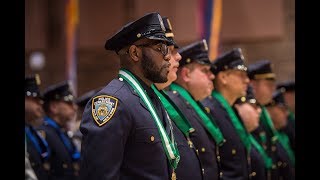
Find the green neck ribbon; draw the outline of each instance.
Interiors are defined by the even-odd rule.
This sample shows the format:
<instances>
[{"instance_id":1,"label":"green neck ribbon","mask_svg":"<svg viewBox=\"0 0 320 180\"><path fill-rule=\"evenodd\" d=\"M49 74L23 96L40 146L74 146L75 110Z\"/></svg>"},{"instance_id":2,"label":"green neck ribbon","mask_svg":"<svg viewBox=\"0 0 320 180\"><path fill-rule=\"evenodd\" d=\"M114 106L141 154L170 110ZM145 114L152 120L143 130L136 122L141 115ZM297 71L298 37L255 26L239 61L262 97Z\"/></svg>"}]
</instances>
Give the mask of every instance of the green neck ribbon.
<instances>
[{"instance_id":1,"label":"green neck ribbon","mask_svg":"<svg viewBox=\"0 0 320 180\"><path fill-rule=\"evenodd\" d=\"M283 147L287 153L292 164L295 165L295 156L293 151L291 147L290 146L289 139L287 135L283 133L281 133L275 129L273 123L269 114L264 106L262 106L262 111L260 119L260 121L266 125L271 133L272 133L272 140L271 138L273 145L278 140L279 142Z\"/></svg>"},{"instance_id":2,"label":"green neck ribbon","mask_svg":"<svg viewBox=\"0 0 320 180\"><path fill-rule=\"evenodd\" d=\"M134 88L147 107L157 126L161 139L162 145L165 151L167 157L172 168L176 169L180 159L179 151L175 142L173 136L171 136L172 139L169 138L155 109L152 103L152 102L148 96L145 92L138 80L127 70L121 68L118 75L122 78L127 82L128 82L131 87Z\"/></svg>"},{"instance_id":3,"label":"green neck ribbon","mask_svg":"<svg viewBox=\"0 0 320 180\"><path fill-rule=\"evenodd\" d=\"M161 102L168 113L170 118L174 121L177 126L184 134L188 139L190 133L194 132L195 130L190 124L189 122L180 110L170 98L166 93L165 91L157 89L154 84L151 87L157 95L160 98Z\"/></svg>"},{"instance_id":4,"label":"green neck ribbon","mask_svg":"<svg viewBox=\"0 0 320 180\"><path fill-rule=\"evenodd\" d=\"M217 125L216 125L214 120L212 116L206 112L206 111L202 105L198 102L193 99L193 98L184 88L179 85L175 83L173 83L170 85L170 89L178 91L183 98L188 102L189 102L203 122L205 126L205 127L209 132L212 137L219 146L221 146L225 141L223 135Z\"/></svg>"},{"instance_id":5,"label":"green neck ribbon","mask_svg":"<svg viewBox=\"0 0 320 180\"><path fill-rule=\"evenodd\" d=\"M249 134L249 138L251 143L257 150L261 156L264 161L265 166L268 170L269 169L272 167L272 159L269 157L264 149L256 140L251 134Z\"/></svg>"},{"instance_id":6,"label":"green neck ribbon","mask_svg":"<svg viewBox=\"0 0 320 180\"><path fill-rule=\"evenodd\" d=\"M243 126L240 121L236 115L234 111L225 98L217 91L213 91L212 94L212 96L216 98L222 105L227 112L230 118L232 123L236 130L236 131L240 138L248 153L250 152L251 147L251 143L248 136L249 135L245 128Z\"/></svg>"}]
</instances>

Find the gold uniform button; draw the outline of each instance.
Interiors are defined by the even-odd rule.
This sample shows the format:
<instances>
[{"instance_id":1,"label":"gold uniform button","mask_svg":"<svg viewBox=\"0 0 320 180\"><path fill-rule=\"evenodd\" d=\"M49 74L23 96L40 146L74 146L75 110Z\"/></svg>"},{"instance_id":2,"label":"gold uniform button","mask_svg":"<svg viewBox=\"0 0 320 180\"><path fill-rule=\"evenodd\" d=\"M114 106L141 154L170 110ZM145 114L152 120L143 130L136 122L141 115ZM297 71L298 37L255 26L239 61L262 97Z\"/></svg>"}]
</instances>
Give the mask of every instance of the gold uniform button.
<instances>
[{"instance_id":1,"label":"gold uniform button","mask_svg":"<svg viewBox=\"0 0 320 180\"><path fill-rule=\"evenodd\" d=\"M220 156L217 156L217 159L219 163L220 161Z\"/></svg>"},{"instance_id":2,"label":"gold uniform button","mask_svg":"<svg viewBox=\"0 0 320 180\"><path fill-rule=\"evenodd\" d=\"M267 150L267 146L265 145L263 145L264 150Z\"/></svg>"},{"instance_id":3,"label":"gold uniform button","mask_svg":"<svg viewBox=\"0 0 320 180\"><path fill-rule=\"evenodd\" d=\"M236 150L234 149L232 149L232 154L235 155L236 154Z\"/></svg>"},{"instance_id":4,"label":"gold uniform button","mask_svg":"<svg viewBox=\"0 0 320 180\"><path fill-rule=\"evenodd\" d=\"M280 167L282 164L282 162L280 161L277 162L278 167Z\"/></svg>"},{"instance_id":5,"label":"gold uniform button","mask_svg":"<svg viewBox=\"0 0 320 180\"><path fill-rule=\"evenodd\" d=\"M220 178L222 178L223 174L223 172L220 172Z\"/></svg>"},{"instance_id":6,"label":"gold uniform button","mask_svg":"<svg viewBox=\"0 0 320 180\"><path fill-rule=\"evenodd\" d=\"M204 152L205 152L205 148L201 148L201 151Z\"/></svg>"},{"instance_id":7,"label":"gold uniform button","mask_svg":"<svg viewBox=\"0 0 320 180\"><path fill-rule=\"evenodd\" d=\"M272 146L271 150L273 151L271 152L275 152L276 150L276 146Z\"/></svg>"},{"instance_id":8,"label":"gold uniform button","mask_svg":"<svg viewBox=\"0 0 320 180\"><path fill-rule=\"evenodd\" d=\"M44 169L48 171L49 169L50 171L50 164L48 163L44 163L43 166Z\"/></svg>"},{"instance_id":9,"label":"gold uniform button","mask_svg":"<svg viewBox=\"0 0 320 180\"><path fill-rule=\"evenodd\" d=\"M272 169L276 169L276 165L274 163L272 166Z\"/></svg>"},{"instance_id":10,"label":"gold uniform button","mask_svg":"<svg viewBox=\"0 0 320 180\"><path fill-rule=\"evenodd\" d=\"M68 166L65 162L64 164L63 162L62 167L66 169Z\"/></svg>"},{"instance_id":11,"label":"gold uniform button","mask_svg":"<svg viewBox=\"0 0 320 180\"><path fill-rule=\"evenodd\" d=\"M256 176L256 172L252 172L251 174L253 176L251 177Z\"/></svg>"},{"instance_id":12,"label":"gold uniform button","mask_svg":"<svg viewBox=\"0 0 320 180\"><path fill-rule=\"evenodd\" d=\"M155 139L154 136L151 136L150 139L152 143Z\"/></svg>"}]
</instances>

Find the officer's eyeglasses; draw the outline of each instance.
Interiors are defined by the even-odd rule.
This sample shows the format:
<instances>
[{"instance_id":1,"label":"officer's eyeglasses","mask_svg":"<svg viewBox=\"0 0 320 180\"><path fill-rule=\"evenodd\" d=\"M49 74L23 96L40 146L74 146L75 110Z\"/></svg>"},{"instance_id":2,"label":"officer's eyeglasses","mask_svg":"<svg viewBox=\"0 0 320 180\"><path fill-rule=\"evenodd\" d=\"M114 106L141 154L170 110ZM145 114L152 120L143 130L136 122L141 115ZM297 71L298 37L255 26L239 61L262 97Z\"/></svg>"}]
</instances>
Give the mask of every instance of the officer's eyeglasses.
<instances>
[{"instance_id":1,"label":"officer's eyeglasses","mask_svg":"<svg viewBox=\"0 0 320 180\"><path fill-rule=\"evenodd\" d=\"M134 45L138 47L140 46L144 47L148 47L156 51L161 52L164 57L168 55L169 53L169 49L167 45L162 42L160 42L154 41L156 42L144 44ZM155 49L151 46L155 46L153 45L157 45Z\"/></svg>"}]
</instances>

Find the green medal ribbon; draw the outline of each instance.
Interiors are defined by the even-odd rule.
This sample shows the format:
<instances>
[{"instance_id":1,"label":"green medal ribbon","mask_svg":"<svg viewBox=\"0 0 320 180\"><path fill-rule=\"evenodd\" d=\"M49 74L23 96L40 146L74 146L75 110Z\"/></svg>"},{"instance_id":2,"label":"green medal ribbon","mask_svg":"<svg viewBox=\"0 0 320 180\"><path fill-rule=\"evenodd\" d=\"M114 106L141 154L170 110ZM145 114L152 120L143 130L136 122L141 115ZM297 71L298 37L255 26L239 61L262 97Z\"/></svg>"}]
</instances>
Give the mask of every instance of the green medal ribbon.
<instances>
[{"instance_id":1,"label":"green medal ribbon","mask_svg":"<svg viewBox=\"0 0 320 180\"><path fill-rule=\"evenodd\" d=\"M278 132L278 134L279 140L282 145L286 151L290 160L293 165L294 167L295 165L295 156L293 151L290 145L289 137L287 136L288 135L282 132Z\"/></svg>"},{"instance_id":2,"label":"green medal ribbon","mask_svg":"<svg viewBox=\"0 0 320 180\"><path fill-rule=\"evenodd\" d=\"M225 98L217 91L213 91L212 94L212 96L216 98L222 105L227 112L230 118L232 123L236 130L236 131L245 147L248 153L249 151L250 153L251 143L249 139L248 134L248 133L239 120L234 111Z\"/></svg>"},{"instance_id":3,"label":"green medal ribbon","mask_svg":"<svg viewBox=\"0 0 320 180\"><path fill-rule=\"evenodd\" d=\"M273 135L272 140L273 144L274 143L276 142L278 138L277 134L277 130L275 129L272 121L270 116L265 107L266 106L261 106L262 112L260 118L261 122L267 126Z\"/></svg>"},{"instance_id":4,"label":"green medal ribbon","mask_svg":"<svg viewBox=\"0 0 320 180\"><path fill-rule=\"evenodd\" d=\"M157 95L160 98L161 102L167 111L170 117L175 123L178 127L184 134L188 138L190 133L195 131L195 129L191 126L189 122L180 110L175 104L168 96L165 91L161 90L161 91L156 88L154 84L151 87Z\"/></svg>"},{"instance_id":5,"label":"green medal ribbon","mask_svg":"<svg viewBox=\"0 0 320 180\"><path fill-rule=\"evenodd\" d=\"M269 157L264 149L256 140L251 134L249 134L249 138L252 144L257 150L261 156L264 161L265 166L268 170L269 169L272 167L272 159Z\"/></svg>"},{"instance_id":6,"label":"green medal ribbon","mask_svg":"<svg viewBox=\"0 0 320 180\"><path fill-rule=\"evenodd\" d=\"M170 85L170 89L178 91L185 100L189 102L203 122L205 126L205 127L218 145L221 146L225 141L223 135L220 130L215 123L212 116L209 114L207 114L204 108L200 103L195 101L191 95L182 87L175 83L173 83Z\"/></svg>"},{"instance_id":7,"label":"green medal ribbon","mask_svg":"<svg viewBox=\"0 0 320 180\"><path fill-rule=\"evenodd\" d=\"M293 151L290 146L289 139L287 135L283 133L278 132L275 128L274 129L273 123L269 114L264 106L262 106L262 113L260 118L263 124L264 123L271 131L272 134L273 132L272 142L275 143L277 139L279 142L283 147L287 153L292 164L295 165L295 156Z\"/></svg>"},{"instance_id":8,"label":"green medal ribbon","mask_svg":"<svg viewBox=\"0 0 320 180\"><path fill-rule=\"evenodd\" d=\"M146 94L143 89L139 82L130 72L126 70L121 68L119 72L119 76L129 83L129 85L135 89L147 107L157 126L161 139L161 141L167 157L169 161L171 166L175 169L177 168L178 163L180 159L180 157L176 143L175 143L172 135L172 140L170 140L163 126L159 117L156 112L154 107L150 99Z\"/></svg>"}]
</instances>

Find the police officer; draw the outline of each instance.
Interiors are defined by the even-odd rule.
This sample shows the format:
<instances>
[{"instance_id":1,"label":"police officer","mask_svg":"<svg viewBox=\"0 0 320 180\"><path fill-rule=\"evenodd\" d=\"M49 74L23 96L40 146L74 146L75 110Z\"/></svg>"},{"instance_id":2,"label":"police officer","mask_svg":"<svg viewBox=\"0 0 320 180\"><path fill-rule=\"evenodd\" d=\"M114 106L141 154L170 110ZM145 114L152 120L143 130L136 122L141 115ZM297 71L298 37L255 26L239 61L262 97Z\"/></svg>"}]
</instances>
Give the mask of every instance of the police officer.
<instances>
[{"instance_id":1,"label":"police officer","mask_svg":"<svg viewBox=\"0 0 320 180\"><path fill-rule=\"evenodd\" d=\"M95 180L99 179L150 179L159 180L176 178L175 169L177 168L180 158L179 153L173 135L171 123L159 99L151 88L152 83L163 83L167 81L167 77L169 70L170 50L168 46L172 45L170 40L165 35L165 28L161 17L159 13L153 12L147 14L135 21L129 23L123 27L114 35L106 41L105 48L115 52L119 55L121 68L119 72L119 77L114 79L90 100L85 109L80 127L83 136L82 147L82 157L80 178L84 180L89 179Z\"/></svg>"},{"instance_id":2,"label":"police officer","mask_svg":"<svg viewBox=\"0 0 320 180\"><path fill-rule=\"evenodd\" d=\"M68 136L67 131L67 126L68 122L74 119L76 115L76 105L74 101L75 99L68 81L62 81L62 82L52 85L48 87L44 90L44 102L43 106L47 116L45 117L44 124L39 128L47 141L51 150L52 155L50 161L50 178L52 179L61 180L65 179L72 180L77 179L79 172L79 165L80 153L72 142L72 139Z\"/></svg>"},{"instance_id":3,"label":"police officer","mask_svg":"<svg viewBox=\"0 0 320 180\"><path fill-rule=\"evenodd\" d=\"M180 156L179 164L176 170L176 174L177 178L182 180L187 179L199 180L202 179L202 172L198 157L195 149L190 139L190 135L194 130L186 118L181 112L175 105L167 95L164 89L168 87L171 83L177 79L177 75L176 75L181 57L177 50L178 46L173 39L174 35L172 31L172 27L170 21L167 17L162 17L166 31L166 37L171 40L173 45L169 46L171 54L170 62L170 66L168 76L168 81L164 83L155 83L155 86L152 87L160 99L165 108L169 118L173 121L172 126L173 126L175 141L176 141Z\"/></svg>"},{"instance_id":4,"label":"police officer","mask_svg":"<svg viewBox=\"0 0 320 180\"><path fill-rule=\"evenodd\" d=\"M42 106L43 101L41 96L39 87L40 83L40 77L37 73L36 75L27 76L25 79L25 125L26 145L29 161L30 159L31 168L34 170L35 174L39 180L44 180L48 179L49 168L48 160L50 156L50 150L48 144L44 138L42 138L36 130L39 126L43 124L44 112Z\"/></svg>"},{"instance_id":5,"label":"police officer","mask_svg":"<svg viewBox=\"0 0 320 180\"><path fill-rule=\"evenodd\" d=\"M246 91L249 80L247 73L247 68L244 63L244 58L240 48L235 48L223 54L213 61L211 66L211 70L216 77L213 82L215 87L215 89L208 98L201 102L209 110L211 115L214 117L226 140L225 144L220 148L221 166L223 175L223 179L249 179L250 157L249 155L251 146L247 132L236 115L232 107L237 98L246 95Z\"/></svg>"},{"instance_id":6,"label":"police officer","mask_svg":"<svg viewBox=\"0 0 320 180\"><path fill-rule=\"evenodd\" d=\"M169 91L167 91L168 95L190 124L188 125L193 128L186 133L190 138L189 143L190 147L194 147L200 161L204 180L205 179L219 179L220 171L218 162L219 160L219 146L223 144L223 137L220 131L215 124L211 122L210 116L206 112L199 102L202 99L209 95L213 88L212 80L214 76L210 71L210 62L208 56L208 50L206 40L199 40L179 49L179 52L182 57L177 73L177 80L169 86Z\"/></svg>"},{"instance_id":7,"label":"police officer","mask_svg":"<svg viewBox=\"0 0 320 180\"><path fill-rule=\"evenodd\" d=\"M271 179L279 179L279 172L277 168L277 152L276 154L277 148L277 137L276 135L277 131L274 127L272 121L268 112L266 109L265 105L271 102L272 98L272 94L276 88L275 80L276 82L276 75L273 71L273 65L270 60L263 59L249 65L248 68L248 73L250 80L250 85L252 86L255 97L262 111L260 117L259 127L251 133L260 144L261 144L268 154L270 158L272 158Z\"/></svg>"},{"instance_id":8,"label":"police officer","mask_svg":"<svg viewBox=\"0 0 320 180\"><path fill-rule=\"evenodd\" d=\"M250 172L252 180L266 180L270 178L270 169L272 165L272 159L268 156L266 151L264 149L255 139L250 133L256 129L259 125L259 120L261 112L261 108L257 104L257 102L254 96L253 91L251 86L248 86L246 96L241 96L243 97L238 98L234 105L235 112L238 117L242 122L244 126L249 134L249 138L251 143L250 157L251 161L251 172Z\"/></svg>"},{"instance_id":9,"label":"police officer","mask_svg":"<svg viewBox=\"0 0 320 180\"><path fill-rule=\"evenodd\" d=\"M276 149L277 157L277 161L276 161L279 172L279 178L281 179L285 179L290 180L295 179L295 172L294 174L295 168L295 155L290 145L289 137L285 133L280 131L280 129L284 128L286 125L288 120L287 118L288 112L288 108L285 102L282 90L278 90L273 93L272 100L270 103L266 104L267 111L269 112L271 119L273 123L274 127L278 132L276 135L278 139L278 143L276 144L277 150Z\"/></svg>"},{"instance_id":10,"label":"police officer","mask_svg":"<svg viewBox=\"0 0 320 180\"><path fill-rule=\"evenodd\" d=\"M277 89L283 92L284 99L288 108L289 113L288 116L288 121L286 126L279 131L281 131L285 132L288 136L290 141L290 144L293 150L295 151L295 113L294 115L295 109L295 82L293 81L284 81L286 82L278 83L277 85Z\"/></svg>"}]
</instances>

